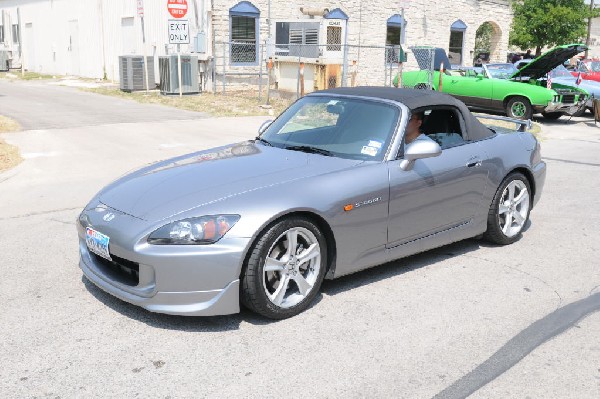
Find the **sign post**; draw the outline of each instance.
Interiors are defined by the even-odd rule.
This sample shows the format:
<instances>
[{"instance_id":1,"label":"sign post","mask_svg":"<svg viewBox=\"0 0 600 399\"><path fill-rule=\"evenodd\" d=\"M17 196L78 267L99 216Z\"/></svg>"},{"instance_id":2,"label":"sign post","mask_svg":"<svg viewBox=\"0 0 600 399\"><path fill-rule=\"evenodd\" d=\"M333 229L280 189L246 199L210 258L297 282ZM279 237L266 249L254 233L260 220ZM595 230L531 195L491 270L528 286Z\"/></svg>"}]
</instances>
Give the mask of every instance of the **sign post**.
<instances>
[{"instance_id":1,"label":"sign post","mask_svg":"<svg viewBox=\"0 0 600 399\"><path fill-rule=\"evenodd\" d=\"M169 44L177 44L178 64L178 76L180 96L182 96L182 82L181 59L180 44L189 44L189 24L188 20L169 20Z\"/></svg>"},{"instance_id":2,"label":"sign post","mask_svg":"<svg viewBox=\"0 0 600 399\"><path fill-rule=\"evenodd\" d=\"M143 60L145 80L146 90L146 94L150 93L149 92L149 81L147 61L147 54L145 34L144 15L144 7L143 0L137 0L137 13L141 20L142 39L143 45Z\"/></svg>"},{"instance_id":3,"label":"sign post","mask_svg":"<svg viewBox=\"0 0 600 399\"><path fill-rule=\"evenodd\" d=\"M178 64L178 74L179 92L180 98L182 95L182 76L181 59L180 44L189 44L189 21L180 19L184 17L187 13L188 7L187 0L168 0L167 7L168 11L172 17L177 19L168 21L169 37L169 44L177 44Z\"/></svg>"}]
</instances>

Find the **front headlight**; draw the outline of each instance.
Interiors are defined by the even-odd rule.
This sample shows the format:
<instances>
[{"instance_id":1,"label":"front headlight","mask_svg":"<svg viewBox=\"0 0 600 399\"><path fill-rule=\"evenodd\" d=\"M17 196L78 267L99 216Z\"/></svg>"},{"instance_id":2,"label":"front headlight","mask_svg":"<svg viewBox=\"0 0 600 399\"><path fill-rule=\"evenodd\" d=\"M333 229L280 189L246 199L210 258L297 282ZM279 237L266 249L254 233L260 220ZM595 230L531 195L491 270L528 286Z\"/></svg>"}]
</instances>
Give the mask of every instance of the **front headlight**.
<instances>
[{"instance_id":1,"label":"front headlight","mask_svg":"<svg viewBox=\"0 0 600 399\"><path fill-rule=\"evenodd\" d=\"M182 220L168 224L154 231L148 238L148 243L158 245L192 245L211 244L216 242L226 234L241 217L238 215L212 215Z\"/></svg>"}]
</instances>

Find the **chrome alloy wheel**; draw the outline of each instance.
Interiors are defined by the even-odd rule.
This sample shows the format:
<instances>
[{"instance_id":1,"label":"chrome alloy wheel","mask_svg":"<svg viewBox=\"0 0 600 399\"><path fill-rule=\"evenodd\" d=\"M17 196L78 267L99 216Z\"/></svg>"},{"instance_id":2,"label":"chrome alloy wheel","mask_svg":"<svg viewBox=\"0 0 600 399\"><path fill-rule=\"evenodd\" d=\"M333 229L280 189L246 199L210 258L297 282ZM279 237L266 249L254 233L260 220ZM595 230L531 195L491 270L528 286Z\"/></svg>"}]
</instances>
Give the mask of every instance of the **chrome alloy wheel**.
<instances>
[{"instance_id":1,"label":"chrome alloy wheel","mask_svg":"<svg viewBox=\"0 0 600 399\"><path fill-rule=\"evenodd\" d=\"M503 191L498 209L498 213L500 228L506 237L513 237L520 233L527 219L530 205L529 193L526 185L520 180L512 180Z\"/></svg>"},{"instance_id":2,"label":"chrome alloy wheel","mask_svg":"<svg viewBox=\"0 0 600 399\"><path fill-rule=\"evenodd\" d=\"M296 305L306 298L313 288L318 278L321 265L321 249L316 236L306 228L296 227L286 231L276 239L267 254L264 264L263 271L264 275L263 286L266 295L273 304L282 308L289 308Z\"/></svg>"},{"instance_id":3,"label":"chrome alloy wheel","mask_svg":"<svg viewBox=\"0 0 600 399\"><path fill-rule=\"evenodd\" d=\"M524 103L519 101L512 103L511 110L512 114L517 117L524 117L526 113L526 107Z\"/></svg>"}]
</instances>

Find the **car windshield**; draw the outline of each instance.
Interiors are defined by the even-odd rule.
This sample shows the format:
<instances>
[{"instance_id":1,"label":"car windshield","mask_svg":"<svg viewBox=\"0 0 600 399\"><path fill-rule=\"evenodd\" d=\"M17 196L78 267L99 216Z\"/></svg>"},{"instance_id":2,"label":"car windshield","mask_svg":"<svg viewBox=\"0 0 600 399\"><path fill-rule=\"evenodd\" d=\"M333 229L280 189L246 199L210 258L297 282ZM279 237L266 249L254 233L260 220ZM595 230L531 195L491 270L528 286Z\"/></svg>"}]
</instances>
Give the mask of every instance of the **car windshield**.
<instances>
[{"instance_id":1,"label":"car windshield","mask_svg":"<svg viewBox=\"0 0 600 399\"><path fill-rule=\"evenodd\" d=\"M561 77L568 78L574 78L571 74L563 65L559 65L551 71L549 72L549 76L552 78L557 78Z\"/></svg>"},{"instance_id":2,"label":"car windshield","mask_svg":"<svg viewBox=\"0 0 600 399\"><path fill-rule=\"evenodd\" d=\"M400 110L395 106L375 101L324 96L307 96L299 100L289 108L261 135L260 140L276 147L350 159L382 161L397 125Z\"/></svg>"},{"instance_id":3,"label":"car windshield","mask_svg":"<svg viewBox=\"0 0 600 399\"><path fill-rule=\"evenodd\" d=\"M594 72L600 72L600 61L590 61L592 62L587 62L586 64L588 68L589 69Z\"/></svg>"},{"instance_id":4,"label":"car windshield","mask_svg":"<svg viewBox=\"0 0 600 399\"><path fill-rule=\"evenodd\" d=\"M517 72L517 68L512 64L506 63L504 64L487 64L485 67L492 78L502 79L506 79L510 78L513 74Z\"/></svg>"}]
</instances>

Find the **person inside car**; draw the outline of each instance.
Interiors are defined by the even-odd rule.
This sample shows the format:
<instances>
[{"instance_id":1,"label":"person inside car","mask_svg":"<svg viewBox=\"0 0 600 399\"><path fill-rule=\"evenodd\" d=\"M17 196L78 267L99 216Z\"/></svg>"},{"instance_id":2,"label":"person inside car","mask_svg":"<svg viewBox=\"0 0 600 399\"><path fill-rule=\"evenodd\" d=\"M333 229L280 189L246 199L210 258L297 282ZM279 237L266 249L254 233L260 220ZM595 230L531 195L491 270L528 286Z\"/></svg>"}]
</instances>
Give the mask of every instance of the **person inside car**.
<instances>
[{"instance_id":1,"label":"person inside car","mask_svg":"<svg viewBox=\"0 0 600 399\"><path fill-rule=\"evenodd\" d=\"M406 129L405 138L405 143L408 144L418 140L431 140L428 136L422 133L420 129L423 123L424 116L423 112L416 112L412 114Z\"/></svg>"}]
</instances>

